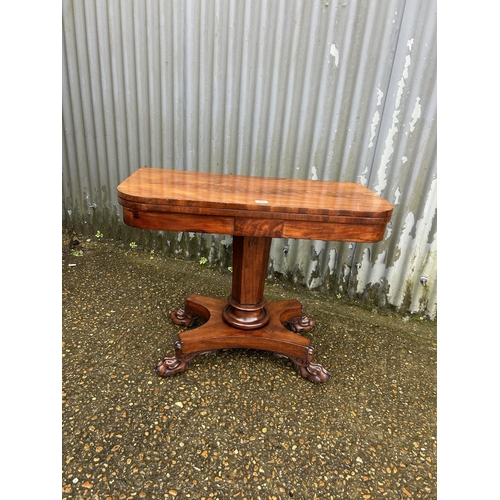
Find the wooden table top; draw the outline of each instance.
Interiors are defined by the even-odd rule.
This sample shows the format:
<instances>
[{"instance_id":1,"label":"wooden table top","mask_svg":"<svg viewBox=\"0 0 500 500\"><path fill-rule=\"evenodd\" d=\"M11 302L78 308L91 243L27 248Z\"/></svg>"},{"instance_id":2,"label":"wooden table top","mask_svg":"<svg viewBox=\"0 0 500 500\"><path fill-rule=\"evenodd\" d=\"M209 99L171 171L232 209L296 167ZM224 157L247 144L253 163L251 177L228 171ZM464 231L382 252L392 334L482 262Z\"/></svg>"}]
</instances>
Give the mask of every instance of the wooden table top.
<instances>
[{"instance_id":1,"label":"wooden table top","mask_svg":"<svg viewBox=\"0 0 500 500\"><path fill-rule=\"evenodd\" d=\"M197 172L179 171L151 168L140 168L118 186L121 199L146 204L225 209L272 212L283 212L337 216L373 217L378 218L390 216L394 206L361 184L346 182L331 182L327 181L257 177Z\"/></svg>"},{"instance_id":2,"label":"wooden table top","mask_svg":"<svg viewBox=\"0 0 500 500\"><path fill-rule=\"evenodd\" d=\"M303 238L315 239L322 235L327 239L340 239L346 241L379 241L393 210L393 205L369 189L358 183L245 176L148 168L143 167L138 169L118 186L118 197L121 205L134 213L137 220L139 215L152 217L152 213L165 214L162 219L167 220L166 214L183 214L193 216L210 216L215 219L231 218L234 224L243 220L253 219L253 227L258 219L275 228L283 221L288 230L283 232L284 226L279 226L278 230L267 230L260 234L258 230L256 236ZM307 230L307 223L323 224L374 225L379 226L377 239L372 235L363 240L361 236L346 240L338 231L326 234L323 230L310 235ZM239 234L234 229L230 232L226 224L221 228L207 227L204 232ZM141 226L136 222L136 228L175 230L170 223L160 227L159 222L151 227ZM176 229L180 231L202 230L200 225L196 225L196 229ZM353 238L352 230L345 237Z\"/></svg>"}]
</instances>

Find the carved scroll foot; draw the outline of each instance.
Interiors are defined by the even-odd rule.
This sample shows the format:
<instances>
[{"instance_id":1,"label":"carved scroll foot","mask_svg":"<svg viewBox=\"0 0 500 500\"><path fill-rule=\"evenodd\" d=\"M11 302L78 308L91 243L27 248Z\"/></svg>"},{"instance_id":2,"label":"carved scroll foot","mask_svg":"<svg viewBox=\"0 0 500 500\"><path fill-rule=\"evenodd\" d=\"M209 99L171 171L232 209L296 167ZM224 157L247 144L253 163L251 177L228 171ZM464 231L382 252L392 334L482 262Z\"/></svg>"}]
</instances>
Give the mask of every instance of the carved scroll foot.
<instances>
[{"instance_id":1,"label":"carved scroll foot","mask_svg":"<svg viewBox=\"0 0 500 500\"><path fill-rule=\"evenodd\" d=\"M175 355L165 357L157 364L156 368L156 372L158 376L167 377L183 372L188 368L189 363L196 355L195 353L187 355L182 355L182 346L179 340L177 340L174 345L175 347Z\"/></svg>"},{"instance_id":2,"label":"carved scroll foot","mask_svg":"<svg viewBox=\"0 0 500 500\"><path fill-rule=\"evenodd\" d=\"M194 313L185 310L180 308L170 313L170 318L175 324L188 327L192 326L199 316Z\"/></svg>"},{"instance_id":3,"label":"carved scroll foot","mask_svg":"<svg viewBox=\"0 0 500 500\"><path fill-rule=\"evenodd\" d=\"M288 358L295 363L297 368L300 375L306 378L315 383L324 383L328 380L330 375L328 371L320 364L316 363L310 363L306 365L303 365L291 358Z\"/></svg>"},{"instance_id":4,"label":"carved scroll foot","mask_svg":"<svg viewBox=\"0 0 500 500\"><path fill-rule=\"evenodd\" d=\"M156 372L158 376L164 377L168 377L185 371L188 367L189 363L194 356L182 356L180 359L175 356L168 356L158 363L156 367Z\"/></svg>"},{"instance_id":5,"label":"carved scroll foot","mask_svg":"<svg viewBox=\"0 0 500 500\"><path fill-rule=\"evenodd\" d=\"M283 324L290 330L295 333L308 332L313 328L315 324L313 320L307 316L303 316L295 317L290 319Z\"/></svg>"},{"instance_id":6,"label":"carved scroll foot","mask_svg":"<svg viewBox=\"0 0 500 500\"><path fill-rule=\"evenodd\" d=\"M182 353L182 343L178 340L174 343L175 349L175 355L164 357L156 366L156 372L158 376L165 377L172 376L185 371L194 357L212 352L211 350L186 354Z\"/></svg>"},{"instance_id":7,"label":"carved scroll foot","mask_svg":"<svg viewBox=\"0 0 500 500\"><path fill-rule=\"evenodd\" d=\"M303 377L315 383L323 383L327 382L330 376L329 372L319 363L314 363L311 361L313 353L313 349L311 346L308 350L307 359L302 359L289 355L275 354L276 356L289 359L293 363L294 363L299 374Z\"/></svg>"}]
</instances>

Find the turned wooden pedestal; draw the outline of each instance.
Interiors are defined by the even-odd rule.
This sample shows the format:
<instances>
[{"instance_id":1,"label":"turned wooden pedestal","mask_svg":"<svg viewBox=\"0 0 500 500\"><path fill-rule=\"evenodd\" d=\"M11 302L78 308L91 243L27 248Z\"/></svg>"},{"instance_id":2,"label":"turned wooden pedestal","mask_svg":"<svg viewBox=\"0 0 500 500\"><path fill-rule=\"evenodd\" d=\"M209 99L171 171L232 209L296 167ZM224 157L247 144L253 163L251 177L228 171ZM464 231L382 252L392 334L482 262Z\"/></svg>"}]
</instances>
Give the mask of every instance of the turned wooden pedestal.
<instances>
[{"instance_id":1,"label":"turned wooden pedestal","mask_svg":"<svg viewBox=\"0 0 500 500\"><path fill-rule=\"evenodd\" d=\"M202 326L180 333L175 345L175 353L159 362L156 369L159 376L170 376L184 371L195 356L220 349L235 348L248 348L270 351L293 362L302 376L314 382L326 382L329 376L327 370L312 360L314 350L309 340L299 333L312 330L314 321L303 314L302 306L296 299L266 303L264 291L272 237L368 242L381 241L393 208L391 204L360 184L288 179L275 179L141 168L119 185L118 190L126 224L145 229L233 234L233 267L232 290L227 300L220 300L195 294L188 297L183 308L173 311L170 316L174 323L191 327L199 317L206 321Z\"/></svg>"},{"instance_id":2,"label":"turned wooden pedestal","mask_svg":"<svg viewBox=\"0 0 500 500\"><path fill-rule=\"evenodd\" d=\"M168 376L185 370L190 360L196 355L223 348L249 348L270 351L290 359L297 367L301 375L316 382L325 382L328 378L328 373L321 365L312 363L313 349L310 345L310 340L292 331L309 331L314 325L313 321L302 315L302 305L296 300L292 300L267 303L264 297L264 284L266 276L271 238L235 236L233 240L233 271L232 294L225 301L193 294L187 300L184 308L173 312L170 318L177 324L191 326L199 316L208 321L200 327L180 334L174 356L164 358L157 366L158 375Z\"/></svg>"}]
</instances>

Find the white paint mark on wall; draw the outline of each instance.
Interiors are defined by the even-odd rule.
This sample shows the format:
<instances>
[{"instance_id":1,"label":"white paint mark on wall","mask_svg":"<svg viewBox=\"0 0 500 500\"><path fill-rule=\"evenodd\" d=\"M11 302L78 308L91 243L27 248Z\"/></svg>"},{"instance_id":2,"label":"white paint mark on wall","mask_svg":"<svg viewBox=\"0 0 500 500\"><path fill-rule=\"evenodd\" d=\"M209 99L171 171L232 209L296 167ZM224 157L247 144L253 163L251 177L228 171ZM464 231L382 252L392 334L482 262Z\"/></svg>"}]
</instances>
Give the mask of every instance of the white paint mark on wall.
<instances>
[{"instance_id":1,"label":"white paint mark on wall","mask_svg":"<svg viewBox=\"0 0 500 500\"><path fill-rule=\"evenodd\" d=\"M392 117L392 122L385 142L385 146L378 171L378 175L377 184L374 189L377 194L381 195L387 184L386 169L394 151L394 137L398 131L398 125L399 121L398 116L400 112L399 108L406 83L405 82L409 75L409 68L411 64L411 59L409 54L405 57L405 62L401 78L398 83L398 89L395 104L395 108ZM407 45L410 51L413 44L413 39L411 39Z\"/></svg>"},{"instance_id":2,"label":"white paint mark on wall","mask_svg":"<svg viewBox=\"0 0 500 500\"><path fill-rule=\"evenodd\" d=\"M400 121L396 118L400 110L396 110L393 114L393 119L392 124L385 142L385 147L380 164L378 171L377 184L374 189L377 194L381 195L387 184L386 171L387 165L394 151L393 143L393 139L397 131L397 123Z\"/></svg>"},{"instance_id":3,"label":"white paint mark on wall","mask_svg":"<svg viewBox=\"0 0 500 500\"><path fill-rule=\"evenodd\" d=\"M426 274L434 276L436 261L435 256L437 249L436 235L430 243L427 238L423 237L424 232L428 230L436 210L436 200L437 182L435 178L431 184L425 202L424 209L420 218L415 221L415 216L411 211L407 214L397 246L397 254L399 254L392 267L388 269L386 274L390 287L388 295L388 301L396 306L400 306L405 295L406 282L401 277L406 276L407 280L411 280L413 285L412 302L411 309L416 311L420 307L419 300L423 292L419 280L425 268Z\"/></svg>"},{"instance_id":4,"label":"white paint mark on wall","mask_svg":"<svg viewBox=\"0 0 500 500\"><path fill-rule=\"evenodd\" d=\"M398 90L396 98L396 109L399 108L403 92L403 90L405 86L405 80L408 78L409 74L409 67L411 63L411 59L409 54L408 54L405 59L405 63L403 71L401 80L398 83Z\"/></svg>"},{"instance_id":5,"label":"white paint mark on wall","mask_svg":"<svg viewBox=\"0 0 500 500\"><path fill-rule=\"evenodd\" d=\"M401 159L402 163L403 164L407 162L408 160L409 159L405 156L404 155Z\"/></svg>"},{"instance_id":6,"label":"white paint mark on wall","mask_svg":"<svg viewBox=\"0 0 500 500\"><path fill-rule=\"evenodd\" d=\"M312 169L311 180L316 180L318 179L317 174L317 170L315 166L312 166Z\"/></svg>"},{"instance_id":7,"label":"white paint mark on wall","mask_svg":"<svg viewBox=\"0 0 500 500\"><path fill-rule=\"evenodd\" d=\"M399 200L401 196L401 192L399 187L397 187L395 194L394 205L398 205L399 204Z\"/></svg>"},{"instance_id":8,"label":"white paint mark on wall","mask_svg":"<svg viewBox=\"0 0 500 500\"><path fill-rule=\"evenodd\" d=\"M374 143L374 138L375 140L377 126L380 121L380 114L378 110L376 110L373 117L371 125L371 132L370 139L368 147L369 148L373 147ZM382 104L383 92L378 88L376 89L377 93L377 102L376 106L378 107Z\"/></svg>"},{"instance_id":9,"label":"white paint mark on wall","mask_svg":"<svg viewBox=\"0 0 500 500\"><path fill-rule=\"evenodd\" d=\"M408 266L408 259L411 253L416 251L415 246L415 238L411 234L415 224L415 217L413 212L409 212L406 217L402 228L400 237L397 246L396 254L397 256L393 266L389 269L386 275L390 284L390 289L387 297L395 298L397 302L397 306L401 305L404 293L405 281L397 278L402 275L404 268Z\"/></svg>"},{"instance_id":10,"label":"white paint mark on wall","mask_svg":"<svg viewBox=\"0 0 500 500\"><path fill-rule=\"evenodd\" d=\"M362 173L359 175L358 176L358 182L365 186L367 185L367 180L368 180L366 175L368 172L368 167L366 166Z\"/></svg>"},{"instance_id":11,"label":"white paint mark on wall","mask_svg":"<svg viewBox=\"0 0 500 500\"><path fill-rule=\"evenodd\" d=\"M318 277L311 278L312 275L317 273L318 269L321 267L319 258L321 252L326 250L326 241L312 241L312 246L316 255L318 256L318 258L314 260L309 262L307 269L308 283L307 288L314 289L321 286L323 279L320 272Z\"/></svg>"},{"instance_id":12,"label":"white paint mark on wall","mask_svg":"<svg viewBox=\"0 0 500 500\"><path fill-rule=\"evenodd\" d=\"M335 45L336 44L332 44L330 49L330 53L335 59L335 63L336 67L338 67L339 59L339 52Z\"/></svg>"},{"instance_id":13,"label":"white paint mark on wall","mask_svg":"<svg viewBox=\"0 0 500 500\"><path fill-rule=\"evenodd\" d=\"M221 242L225 247L229 247L232 243L232 236L228 235L225 235Z\"/></svg>"},{"instance_id":14,"label":"white paint mark on wall","mask_svg":"<svg viewBox=\"0 0 500 500\"><path fill-rule=\"evenodd\" d=\"M411 63L411 59L409 54L408 54L405 59L405 66L403 72L403 78L406 79L408 78L409 74L409 70L408 70Z\"/></svg>"},{"instance_id":15,"label":"white paint mark on wall","mask_svg":"<svg viewBox=\"0 0 500 500\"><path fill-rule=\"evenodd\" d=\"M380 120L380 114L377 109L374 114L371 125L371 130L370 141L368 147L369 148L370 148L374 145L373 141L376 135L376 129L378 124Z\"/></svg>"},{"instance_id":16,"label":"white paint mark on wall","mask_svg":"<svg viewBox=\"0 0 500 500\"><path fill-rule=\"evenodd\" d=\"M335 248L333 248L330 250L329 259L329 267L330 275L334 274L335 268L336 270L337 253Z\"/></svg>"},{"instance_id":17,"label":"white paint mark on wall","mask_svg":"<svg viewBox=\"0 0 500 500\"><path fill-rule=\"evenodd\" d=\"M357 293L362 293L368 284L368 281L373 284L379 282L385 275L387 271L386 264L386 258L387 250L378 255L377 259L373 265L370 263L370 248L365 248L361 262L361 266L357 275Z\"/></svg>"},{"instance_id":18,"label":"white paint mark on wall","mask_svg":"<svg viewBox=\"0 0 500 500\"><path fill-rule=\"evenodd\" d=\"M382 91L378 88L376 89L377 93L377 106L381 105L383 96L384 95Z\"/></svg>"},{"instance_id":19,"label":"white paint mark on wall","mask_svg":"<svg viewBox=\"0 0 500 500\"><path fill-rule=\"evenodd\" d=\"M415 125L417 121L421 116L421 112L420 97L417 97L416 103L412 113L412 120L410 124L410 132L413 132Z\"/></svg>"}]
</instances>

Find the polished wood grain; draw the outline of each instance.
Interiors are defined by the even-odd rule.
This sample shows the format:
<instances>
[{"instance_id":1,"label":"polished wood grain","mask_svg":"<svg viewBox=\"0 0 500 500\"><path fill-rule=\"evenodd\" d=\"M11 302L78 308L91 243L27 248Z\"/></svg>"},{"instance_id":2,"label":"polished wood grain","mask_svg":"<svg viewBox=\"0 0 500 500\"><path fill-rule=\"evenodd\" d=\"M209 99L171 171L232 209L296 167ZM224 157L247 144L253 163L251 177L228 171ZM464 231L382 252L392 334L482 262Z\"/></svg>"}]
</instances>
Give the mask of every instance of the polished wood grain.
<instances>
[{"instance_id":1,"label":"polished wood grain","mask_svg":"<svg viewBox=\"0 0 500 500\"><path fill-rule=\"evenodd\" d=\"M233 268L232 293L228 299L228 304L223 313L224 320L230 325L240 329L251 330L261 328L269 322L269 315L264 297L264 290L272 238L249 236L245 237L239 236L233 236Z\"/></svg>"},{"instance_id":2,"label":"polished wood grain","mask_svg":"<svg viewBox=\"0 0 500 500\"><path fill-rule=\"evenodd\" d=\"M170 317L176 324L191 328L200 318L207 323L191 331L181 333L175 344L175 354L164 358L157 366L158 376L171 376L184 371L195 356L223 348L251 348L271 351L292 361L301 375L314 382L327 382L329 374L321 365L312 362L313 350L309 340L299 334L312 330L315 321L303 314L302 306L296 301L267 302L264 296L265 282L272 238L290 238L332 240L354 242L374 242L382 240L393 209L390 203L360 184L350 183L240 176L144 168L140 168L118 186L118 199L123 208L124 222L130 226L145 229L233 235L233 269L231 293L226 301L195 295L190 296L183 307L172 312Z\"/></svg>"},{"instance_id":3,"label":"polished wood grain","mask_svg":"<svg viewBox=\"0 0 500 500\"><path fill-rule=\"evenodd\" d=\"M140 168L118 186L118 190L121 200L158 206L165 205L211 209L237 209L245 211L295 213L337 216L384 218L390 216L393 206L388 202L365 187L358 183L244 176L147 168Z\"/></svg>"},{"instance_id":4,"label":"polished wood grain","mask_svg":"<svg viewBox=\"0 0 500 500\"><path fill-rule=\"evenodd\" d=\"M356 242L376 242L382 239L393 209L390 203L360 184L309 180L268 178L144 168L140 168L118 186L119 202L123 207L125 223L131 226L151 230L184 231L280 238L317 239Z\"/></svg>"}]
</instances>

